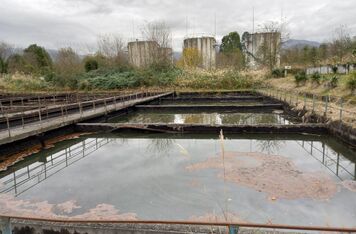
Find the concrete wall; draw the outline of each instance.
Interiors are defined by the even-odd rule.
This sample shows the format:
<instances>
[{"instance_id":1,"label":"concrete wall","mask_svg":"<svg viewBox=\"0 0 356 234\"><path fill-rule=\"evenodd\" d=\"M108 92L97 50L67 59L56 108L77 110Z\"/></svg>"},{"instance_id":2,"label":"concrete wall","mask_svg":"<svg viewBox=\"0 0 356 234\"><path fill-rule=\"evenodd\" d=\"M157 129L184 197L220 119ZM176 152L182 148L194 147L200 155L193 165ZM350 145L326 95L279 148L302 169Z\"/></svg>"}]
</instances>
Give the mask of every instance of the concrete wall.
<instances>
[{"instance_id":1,"label":"concrete wall","mask_svg":"<svg viewBox=\"0 0 356 234\"><path fill-rule=\"evenodd\" d=\"M200 65L202 68L207 69L215 69L216 67L216 50L215 48L216 42L215 38L211 37L200 37L198 38L189 38L184 40L184 49L189 48L194 48L198 50L200 56L202 61Z\"/></svg>"},{"instance_id":2,"label":"concrete wall","mask_svg":"<svg viewBox=\"0 0 356 234\"><path fill-rule=\"evenodd\" d=\"M150 65L154 62L158 55L159 51L159 46L157 42L153 41L137 41L133 42L129 42L128 45L128 49L129 61L131 65L141 68L142 67L146 67Z\"/></svg>"},{"instance_id":3,"label":"concrete wall","mask_svg":"<svg viewBox=\"0 0 356 234\"><path fill-rule=\"evenodd\" d=\"M310 75L315 73L324 74L332 74L333 72L333 65L321 65L323 66L311 67L307 68L306 71L307 75ZM356 64L337 64L339 65L334 65L338 68L337 70L337 74L348 74L351 72L356 71Z\"/></svg>"},{"instance_id":4,"label":"concrete wall","mask_svg":"<svg viewBox=\"0 0 356 234\"><path fill-rule=\"evenodd\" d=\"M245 31L242 38L242 44L244 55L245 55L246 63L249 68L256 69L260 68L263 64L261 62L265 60L264 51L268 50L268 53L274 55L275 59L274 67L280 67L280 57L281 37L280 33L276 32L258 33L251 34Z\"/></svg>"}]
</instances>

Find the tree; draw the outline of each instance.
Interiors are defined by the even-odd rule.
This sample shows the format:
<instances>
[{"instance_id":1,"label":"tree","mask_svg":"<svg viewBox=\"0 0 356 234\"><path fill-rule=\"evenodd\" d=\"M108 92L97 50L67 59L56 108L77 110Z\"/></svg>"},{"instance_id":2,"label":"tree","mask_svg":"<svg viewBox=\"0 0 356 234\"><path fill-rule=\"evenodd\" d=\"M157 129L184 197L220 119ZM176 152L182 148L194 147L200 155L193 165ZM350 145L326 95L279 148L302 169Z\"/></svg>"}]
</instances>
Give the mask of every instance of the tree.
<instances>
[{"instance_id":1,"label":"tree","mask_svg":"<svg viewBox=\"0 0 356 234\"><path fill-rule=\"evenodd\" d=\"M85 71L88 72L93 70L97 70L99 67L98 61L97 61L95 57L93 57L89 56L91 57L87 57L83 60L85 60L84 65Z\"/></svg>"},{"instance_id":2,"label":"tree","mask_svg":"<svg viewBox=\"0 0 356 234\"><path fill-rule=\"evenodd\" d=\"M52 59L48 53L44 48L39 46L35 44L33 44L24 50L24 54L23 56L26 62L28 67L30 68L30 72L33 73L44 75L51 71L53 67Z\"/></svg>"},{"instance_id":3,"label":"tree","mask_svg":"<svg viewBox=\"0 0 356 234\"><path fill-rule=\"evenodd\" d=\"M8 44L4 42L0 42L0 73L7 73L7 61L8 57L12 55L13 51L13 47Z\"/></svg>"},{"instance_id":4,"label":"tree","mask_svg":"<svg viewBox=\"0 0 356 234\"><path fill-rule=\"evenodd\" d=\"M279 64L280 60L280 50L282 42L282 39L286 41L287 36L282 37L282 30L285 30L285 27L281 27L283 26L277 22L270 21L261 26L259 30L261 32L264 38L263 39L262 45L257 49L257 54L261 63L266 66L272 71L275 67L281 65Z\"/></svg>"},{"instance_id":5,"label":"tree","mask_svg":"<svg viewBox=\"0 0 356 234\"><path fill-rule=\"evenodd\" d=\"M108 35L103 35L99 36L97 41L98 49L98 54L102 55L105 59L106 60L105 64L101 64L109 67L114 67L126 65L128 61L127 62L127 57L125 52L126 46L126 42L120 36L111 34L106 34Z\"/></svg>"},{"instance_id":6,"label":"tree","mask_svg":"<svg viewBox=\"0 0 356 234\"><path fill-rule=\"evenodd\" d=\"M220 52L225 53L232 53L236 51L237 50L241 50L242 48L240 39L240 35L236 32L230 32L230 33L222 38L222 43L220 47Z\"/></svg>"},{"instance_id":7,"label":"tree","mask_svg":"<svg viewBox=\"0 0 356 234\"><path fill-rule=\"evenodd\" d=\"M349 30L346 25L342 25L335 29L334 33L334 37L330 45L330 49L332 54L334 58L334 63L342 63L346 62L345 59L347 55L347 54L352 53L352 40L349 33Z\"/></svg>"},{"instance_id":8,"label":"tree","mask_svg":"<svg viewBox=\"0 0 356 234\"><path fill-rule=\"evenodd\" d=\"M54 81L57 85L67 86L71 87L75 86L75 76L83 72L82 62L80 58L77 54L72 48L68 47L69 48L63 48L59 49L58 54L54 63L54 68L56 75L56 79L52 81Z\"/></svg>"},{"instance_id":9,"label":"tree","mask_svg":"<svg viewBox=\"0 0 356 234\"><path fill-rule=\"evenodd\" d=\"M230 33L222 38L222 43L220 47L220 53L218 56L218 66L223 67L228 67L243 68L245 63L243 54L242 53L242 47L240 39L240 35L236 32L230 32Z\"/></svg>"},{"instance_id":10,"label":"tree","mask_svg":"<svg viewBox=\"0 0 356 234\"><path fill-rule=\"evenodd\" d=\"M10 56L7 61L7 71L10 73L12 73L19 72L28 74L32 71L27 64L23 56L19 54L14 54Z\"/></svg>"},{"instance_id":11,"label":"tree","mask_svg":"<svg viewBox=\"0 0 356 234\"><path fill-rule=\"evenodd\" d=\"M311 58L309 58L312 65L315 66L317 65L318 61L318 52L316 47L312 47L310 51L310 55L308 56Z\"/></svg>"},{"instance_id":12,"label":"tree","mask_svg":"<svg viewBox=\"0 0 356 234\"><path fill-rule=\"evenodd\" d=\"M199 52L196 48L184 48L181 60L179 63L181 66L194 68L199 66L201 63L202 59Z\"/></svg>"},{"instance_id":13,"label":"tree","mask_svg":"<svg viewBox=\"0 0 356 234\"><path fill-rule=\"evenodd\" d=\"M141 32L144 39L150 41L156 41L159 45L160 47L164 48L171 47L171 39L172 41L171 33L171 29L165 21L152 21L154 22L149 22L142 28Z\"/></svg>"}]
</instances>

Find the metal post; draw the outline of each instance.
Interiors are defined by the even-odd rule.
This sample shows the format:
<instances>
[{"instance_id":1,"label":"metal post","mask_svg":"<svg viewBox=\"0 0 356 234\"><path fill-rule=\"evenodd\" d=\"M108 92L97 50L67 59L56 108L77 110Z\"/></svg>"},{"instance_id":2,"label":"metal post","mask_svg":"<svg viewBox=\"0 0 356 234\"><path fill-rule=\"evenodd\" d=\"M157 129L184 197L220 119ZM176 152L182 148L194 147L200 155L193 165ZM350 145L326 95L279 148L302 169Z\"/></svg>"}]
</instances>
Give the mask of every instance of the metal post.
<instances>
[{"instance_id":1,"label":"metal post","mask_svg":"<svg viewBox=\"0 0 356 234\"><path fill-rule=\"evenodd\" d=\"M80 117L82 117L82 113L83 114L81 102L78 103L80 113Z\"/></svg>"},{"instance_id":2,"label":"metal post","mask_svg":"<svg viewBox=\"0 0 356 234\"><path fill-rule=\"evenodd\" d=\"M343 100L341 97L340 104L340 124L342 121L343 107Z\"/></svg>"},{"instance_id":3,"label":"metal post","mask_svg":"<svg viewBox=\"0 0 356 234\"><path fill-rule=\"evenodd\" d=\"M325 105L325 114L324 112L325 118L327 116L328 104L328 98L329 100L328 96L326 96Z\"/></svg>"},{"instance_id":4,"label":"metal post","mask_svg":"<svg viewBox=\"0 0 356 234\"><path fill-rule=\"evenodd\" d=\"M312 111L314 114L315 110L315 96L313 93L313 102Z\"/></svg>"},{"instance_id":5,"label":"metal post","mask_svg":"<svg viewBox=\"0 0 356 234\"><path fill-rule=\"evenodd\" d=\"M41 113L40 108L38 112L40 124L40 125L42 129L42 122Z\"/></svg>"},{"instance_id":6,"label":"metal post","mask_svg":"<svg viewBox=\"0 0 356 234\"><path fill-rule=\"evenodd\" d=\"M8 132L8 135L11 139L11 133L9 119L7 113L6 115L6 120Z\"/></svg>"},{"instance_id":7,"label":"metal post","mask_svg":"<svg viewBox=\"0 0 356 234\"><path fill-rule=\"evenodd\" d=\"M22 121L22 127L24 130L24 123L25 125L24 120L24 111L22 107L21 119Z\"/></svg>"},{"instance_id":8,"label":"metal post","mask_svg":"<svg viewBox=\"0 0 356 234\"><path fill-rule=\"evenodd\" d=\"M304 109L306 109L306 94L304 94Z\"/></svg>"},{"instance_id":9,"label":"metal post","mask_svg":"<svg viewBox=\"0 0 356 234\"><path fill-rule=\"evenodd\" d=\"M61 114L62 120L64 123L64 118L63 105L61 105Z\"/></svg>"},{"instance_id":10,"label":"metal post","mask_svg":"<svg viewBox=\"0 0 356 234\"><path fill-rule=\"evenodd\" d=\"M239 227L238 226L230 225L228 226L229 232L229 234L237 234L239 230Z\"/></svg>"},{"instance_id":11,"label":"metal post","mask_svg":"<svg viewBox=\"0 0 356 234\"><path fill-rule=\"evenodd\" d=\"M2 217L1 219L0 217L0 229L2 234L12 234L12 230L10 218L6 217Z\"/></svg>"},{"instance_id":12,"label":"metal post","mask_svg":"<svg viewBox=\"0 0 356 234\"><path fill-rule=\"evenodd\" d=\"M107 113L107 107L106 98L104 98L104 102L105 110L105 116Z\"/></svg>"}]
</instances>

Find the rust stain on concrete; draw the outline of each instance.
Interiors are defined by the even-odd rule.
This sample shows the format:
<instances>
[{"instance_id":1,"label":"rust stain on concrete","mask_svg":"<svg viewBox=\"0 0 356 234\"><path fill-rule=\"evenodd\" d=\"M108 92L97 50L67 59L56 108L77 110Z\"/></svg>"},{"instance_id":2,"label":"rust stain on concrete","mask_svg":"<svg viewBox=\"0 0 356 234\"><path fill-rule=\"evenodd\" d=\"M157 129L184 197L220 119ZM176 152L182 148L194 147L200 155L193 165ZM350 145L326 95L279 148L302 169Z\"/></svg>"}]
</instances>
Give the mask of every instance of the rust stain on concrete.
<instances>
[{"instance_id":1,"label":"rust stain on concrete","mask_svg":"<svg viewBox=\"0 0 356 234\"><path fill-rule=\"evenodd\" d=\"M5 170L9 167L29 156L36 153L40 152L43 148L41 144L37 144L25 150L15 154L7 156L5 160L4 161L0 163L0 171L4 171ZM65 140L75 139L78 138L83 135L87 135L89 133L72 133L74 134L70 134L62 136L55 137L45 141L45 145L44 149L48 149L54 147L54 144Z\"/></svg>"}]
</instances>

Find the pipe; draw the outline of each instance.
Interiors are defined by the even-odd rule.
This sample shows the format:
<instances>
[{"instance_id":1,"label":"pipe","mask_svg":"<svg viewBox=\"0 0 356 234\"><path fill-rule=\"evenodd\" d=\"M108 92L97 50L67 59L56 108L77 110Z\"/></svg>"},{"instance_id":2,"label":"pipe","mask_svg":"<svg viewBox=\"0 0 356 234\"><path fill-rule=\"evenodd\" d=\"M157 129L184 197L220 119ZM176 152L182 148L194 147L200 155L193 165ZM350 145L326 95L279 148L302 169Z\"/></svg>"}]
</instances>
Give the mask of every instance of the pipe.
<instances>
[{"instance_id":1,"label":"pipe","mask_svg":"<svg viewBox=\"0 0 356 234\"><path fill-rule=\"evenodd\" d=\"M65 223L74 223L107 224L105 223L118 224L122 223L131 224L155 224L178 225L198 225L205 226L203 225L214 226L225 226L227 227L232 226L252 228L278 229L295 230L319 231L336 232L346 232L350 233L355 232L356 234L356 227L351 227L347 228L343 227L335 227L313 226L299 226L295 225L273 224L250 223L236 222L212 222L190 221L175 221L149 220L91 220L69 219L71 218L65 219L39 218L30 217L12 216L8 216L0 215L0 219L8 219L6 218L34 221L48 222Z\"/></svg>"}]
</instances>

